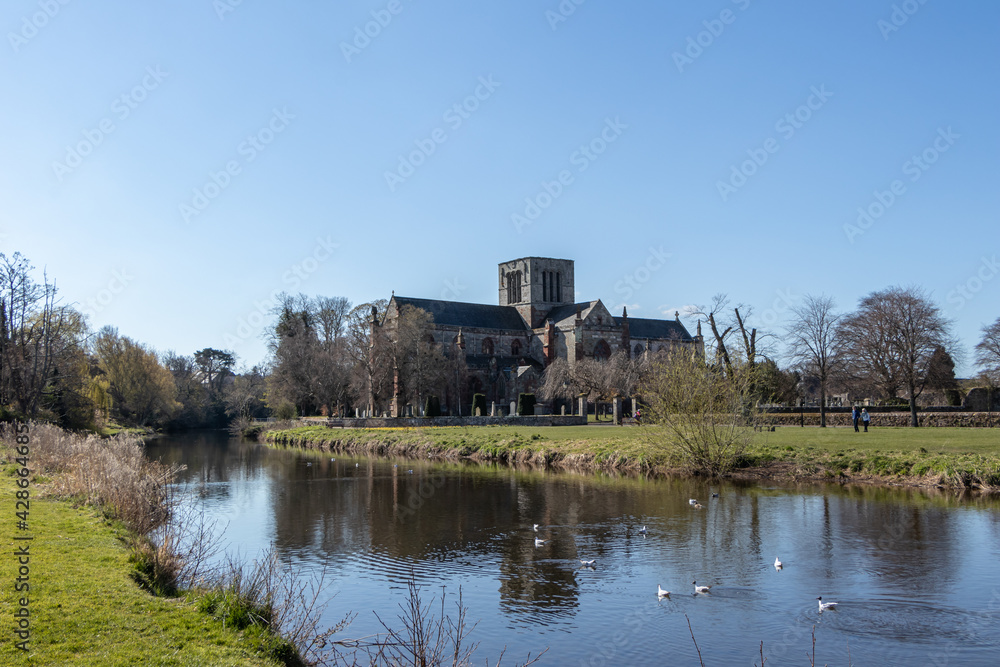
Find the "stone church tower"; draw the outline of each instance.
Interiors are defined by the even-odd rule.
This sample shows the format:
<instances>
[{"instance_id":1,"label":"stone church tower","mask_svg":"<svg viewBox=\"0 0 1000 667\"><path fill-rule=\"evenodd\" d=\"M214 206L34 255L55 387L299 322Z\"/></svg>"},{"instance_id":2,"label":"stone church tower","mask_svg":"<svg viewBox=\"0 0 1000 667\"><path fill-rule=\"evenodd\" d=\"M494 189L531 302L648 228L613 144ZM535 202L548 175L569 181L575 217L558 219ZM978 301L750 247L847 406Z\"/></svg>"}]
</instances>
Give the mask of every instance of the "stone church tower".
<instances>
[{"instance_id":1,"label":"stone church tower","mask_svg":"<svg viewBox=\"0 0 1000 667\"><path fill-rule=\"evenodd\" d=\"M543 326L546 315L558 306L573 304L575 296L574 277L574 262L570 260L534 257L526 257L499 264L499 306L514 306L531 330Z\"/></svg>"}]
</instances>

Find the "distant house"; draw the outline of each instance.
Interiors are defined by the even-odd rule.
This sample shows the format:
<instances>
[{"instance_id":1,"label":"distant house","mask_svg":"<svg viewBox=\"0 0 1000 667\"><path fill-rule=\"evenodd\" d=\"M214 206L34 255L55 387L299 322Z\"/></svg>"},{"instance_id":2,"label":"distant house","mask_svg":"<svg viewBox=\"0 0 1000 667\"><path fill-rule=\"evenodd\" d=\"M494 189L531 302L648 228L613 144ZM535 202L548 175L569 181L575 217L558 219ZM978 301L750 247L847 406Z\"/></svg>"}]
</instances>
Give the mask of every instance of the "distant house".
<instances>
[{"instance_id":1,"label":"distant house","mask_svg":"<svg viewBox=\"0 0 1000 667\"><path fill-rule=\"evenodd\" d=\"M487 401L507 402L515 399L517 393L534 391L545 367L557 359L566 359L571 366L583 358L607 359L620 350L633 357L671 350L680 345L704 355L704 340L699 329L696 337L690 334L676 315L674 320L630 318L624 308L620 317L614 317L600 300L574 303L574 262L570 260L536 257L527 257L498 264L499 306L399 296L391 297L385 319L390 323L406 305L428 312L433 318L432 341L464 355L470 374L469 391L487 394Z\"/></svg>"}]
</instances>

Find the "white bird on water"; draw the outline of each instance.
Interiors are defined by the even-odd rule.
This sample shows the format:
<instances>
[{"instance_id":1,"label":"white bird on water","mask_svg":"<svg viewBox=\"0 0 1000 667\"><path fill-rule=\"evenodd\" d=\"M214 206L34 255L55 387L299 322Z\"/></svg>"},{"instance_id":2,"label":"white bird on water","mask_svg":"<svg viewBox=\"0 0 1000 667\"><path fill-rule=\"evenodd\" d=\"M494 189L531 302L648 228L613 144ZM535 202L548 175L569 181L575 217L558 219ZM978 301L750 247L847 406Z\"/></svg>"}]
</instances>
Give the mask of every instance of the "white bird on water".
<instances>
[{"instance_id":1,"label":"white bird on water","mask_svg":"<svg viewBox=\"0 0 1000 667\"><path fill-rule=\"evenodd\" d=\"M709 593L711 586L701 586L697 585L696 582L692 582L695 588L695 593Z\"/></svg>"},{"instance_id":2,"label":"white bird on water","mask_svg":"<svg viewBox=\"0 0 1000 667\"><path fill-rule=\"evenodd\" d=\"M535 546L538 547L542 546L549 540L541 539L536 537L534 540Z\"/></svg>"},{"instance_id":3,"label":"white bird on water","mask_svg":"<svg viewBox=\"0 0 1000 667\"><path fill-rule=\"evenodd\" d=\"M698 504L698 501L695 499L689 499L689 501L688 501L690 505L694 505Z\"/></svg>"},{"instance_id":4,"label":"white bird on water","mask_svg":"<svg viewBox=\"0 0 1000 667\"><path fill-rule=\"evenodd\" d=\"M781 569L783 566L782 562L776 557L774 563L774 567L777 569Z\"/></svg>"},{"instance_id":5,"label":"white bird on water","mask_svg":"<svg viewBox=\"0 0 1000 667\"><path fill-rule=\"evenodd\" d=\"M664 589L658 585L658 597L662 598L663 597L669 597L670 593L670 592Z\"/></svg>"},{"instance_id":6,"label":"white bird on water","mask_svg":"<svg viewBox=\"0 0 1000 667\"><path fill-rule=\"evenodd\" d=\"M647 533L647 528L644 524L644 526L638 530L639 534L646 535Z\"/></svg>"},{"instance_id":7,"label":"white bird on water","mask_svg":"<svg viewBox=\"0 0 1000 667\"><path fill-rule=\"evenodd\" d=\"M839 604L835 602L830 602L824 603L821 596L817 597L819 609L820 612L834 608Z\"/></svg>"},{"instance_id":8,"label":"white bird on water","mask_svg":"<svg viewBox=\"0 0 1000 667\"><path fill-rule=\"evenodd\" d=\"M537 532L539 528L539 524L535 523L537 524L533 524L533 529L536 533Z\"/></svg>"},{"instance_id":9,"label":"white bird on water","mask_svg":"<svg viewBox=\"0 0 1000 667\"><path fill-rule=\"evenodd\" d=\"M594 567L595 563L596 563L596 559L588 560L582 560L582 559L579 561L583 567Z\"/></svg>"}]
</instances>

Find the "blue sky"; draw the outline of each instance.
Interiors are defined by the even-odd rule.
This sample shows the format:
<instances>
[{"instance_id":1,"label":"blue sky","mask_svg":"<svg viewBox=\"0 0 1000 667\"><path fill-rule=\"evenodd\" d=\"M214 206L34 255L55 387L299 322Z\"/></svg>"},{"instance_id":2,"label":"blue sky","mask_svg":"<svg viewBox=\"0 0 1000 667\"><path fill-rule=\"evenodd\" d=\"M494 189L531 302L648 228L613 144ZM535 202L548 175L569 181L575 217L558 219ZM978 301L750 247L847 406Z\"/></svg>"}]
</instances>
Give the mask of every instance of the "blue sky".
<instances>
[{"instance_id":1,"label":"blue sky","mask_svg":"<svg viewBox=\"0 0 1000 667\"><path fill-rule=\"evenodd\" d=\"M107 324L158 349L188 354L207 346L234 349L250 365L266 357L260 334L275 291L345 296L356 303L396 294L496 304L496 263L528 255L575 259L577 297L648 318L709 301L716 292L754 306L761 322L779 330L788 308L806 294L828 293L847 311L865 294L894 284L922 286L951 319L968 357L982 326L1000 316L998 209L1000 6L994 2L726 0L699 2L513 0L464 3L411 0L361 2L194 0L154 3L9 0L0 11L0 84L6 102L0 106L0 252L20 251L58 282L64 301L78 303L95 328Z\"/></svg>"}]
</instances>

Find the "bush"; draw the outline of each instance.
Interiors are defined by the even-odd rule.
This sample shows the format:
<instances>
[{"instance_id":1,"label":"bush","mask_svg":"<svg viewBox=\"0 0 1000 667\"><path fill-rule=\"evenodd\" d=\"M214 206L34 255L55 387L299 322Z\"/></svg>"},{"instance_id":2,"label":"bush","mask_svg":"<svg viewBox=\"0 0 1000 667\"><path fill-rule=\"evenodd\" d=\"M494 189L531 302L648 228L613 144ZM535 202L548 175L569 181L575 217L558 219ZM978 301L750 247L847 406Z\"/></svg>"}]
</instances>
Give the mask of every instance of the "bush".
<instances>
[{"instance_id":1,"label":"bush","mask_svg":"<svg viewBox=\"0 0 1000 667\"><path fill-rule=\"evenodd\" d=\"M647 434L651 452L667 454L675 463L695 473L714 475L725 473L741 461L746 449L755 439L755 429L763 427L762 414L752 408L756 378L755 369L746 365L735 368L731 377L718 368L707 365L703 359L686 355L677 355L654 363L640 390L644 405L643 421L651 426Z\"/></svg>"},{"instance_id":2,"label":"bush","mask_svg":"<svg viewBox=\"0 0 1000 667\"><path fill-rule=\"evenodd\" d=\"M424 417L437 417L441 416L440 398L436 396L428 396L425 401Z\"/></svg>"},{"instance_id":3,"label":"bush","mask_svg":"<svg viewBox=\"0 0 1000 667\"><path fill-rule=\"evenodd\" d=\"M518 395L517 408L517 414L521 416L530 416L534 415L534 409L536 401L535 394L531 393L521 393Z\"/></svg>"},{"instance_id":4,"label":"bush","mask_svg":"<svg viewBox=\"0 0 1000 667\"><path fill-rule=\"evenodd\" d=\"M296 407L291 401L283 400L273 409L273 416L280 421L295 419L297 415Z\"/></svg>"},{"instance_id":5,"label":"bush","mask_svg":"<svg viewBox=\"0 0 1000 667\"><path fill-rule=\"evenodd\" d=\"M486 409L486 398L484 394L477 393L473 397L471 416L477 416L477 410L479 410L479 415L484 416L487 414Z\"/></svg>"}]
</instances>

